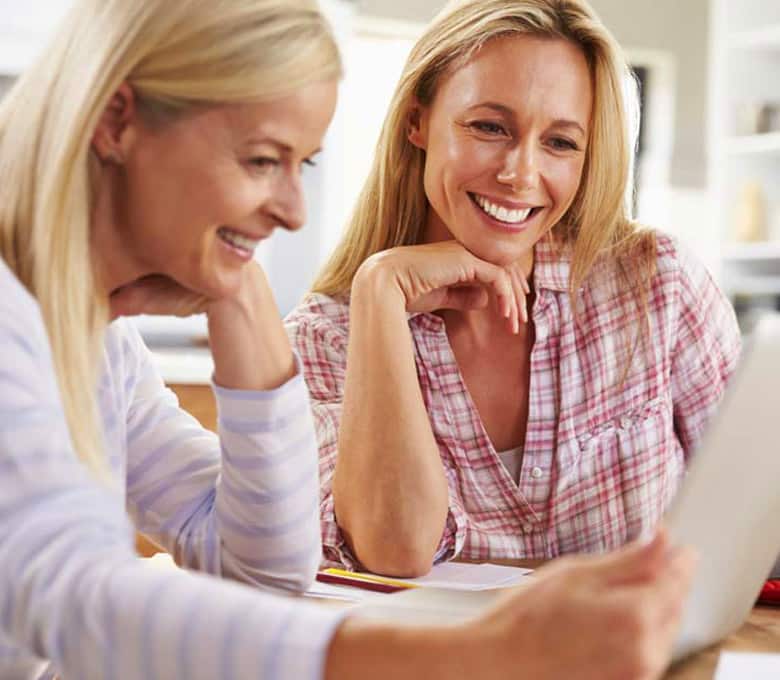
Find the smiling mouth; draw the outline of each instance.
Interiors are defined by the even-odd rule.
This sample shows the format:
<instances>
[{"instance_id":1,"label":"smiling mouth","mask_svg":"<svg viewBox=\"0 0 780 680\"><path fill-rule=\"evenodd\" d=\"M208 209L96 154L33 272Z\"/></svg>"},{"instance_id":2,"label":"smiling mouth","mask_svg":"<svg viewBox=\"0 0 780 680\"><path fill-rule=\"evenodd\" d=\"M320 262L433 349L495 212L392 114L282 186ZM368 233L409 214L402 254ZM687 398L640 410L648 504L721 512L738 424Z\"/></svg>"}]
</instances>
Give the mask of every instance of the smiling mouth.
<instances>
[{"instance_id":1,"label":"smiling mouth","mask_svg":"<svg viewBox=\"0 0 780 680\"><path fill-rule=\"evenodd\" d=\"M220 239L231 246L250 255L253 254L260 242L260 239L253 239L226 226L222 226L217 230L217 234Z\"/></svg>"},{"instance_id":2,"label":"smiling mouth","mask_svg":"<svg viewBox=\"0 0 780 680\"><path fill-rule=\"evenodd\" d=\"M518 226L528 221L536 215L542 208L542 206L537 206L518 209L510 209L492 202L485 197L474 193L469 193L472 202L486 214L494 219L507 225Z\"/></svg>"}]
</instances>

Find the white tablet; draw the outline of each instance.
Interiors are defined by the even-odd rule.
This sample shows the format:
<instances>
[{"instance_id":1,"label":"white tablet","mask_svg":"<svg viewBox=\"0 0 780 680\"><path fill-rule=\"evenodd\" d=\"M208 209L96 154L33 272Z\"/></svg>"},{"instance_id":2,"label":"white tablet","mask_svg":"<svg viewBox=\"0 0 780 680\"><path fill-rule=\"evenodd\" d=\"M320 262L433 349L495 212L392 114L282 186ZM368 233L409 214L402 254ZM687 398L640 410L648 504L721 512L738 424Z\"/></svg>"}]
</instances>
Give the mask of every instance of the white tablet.
<instances>
[{"instance_id":1,"label":"white tablet","mask_svg":"<svg viewBox=\"0 0 780 680\"><path fill-rule=\"evenodd\" d=\"M682 626L674 651L675 660L723 638L739 627L746 618L780 551L780 315L769 315L761 319L745 346L739 368L734 376L721 405L693 461L683 485L665 519L674 543L694 545L699 554L699 564L685 608Z\"/></svg>"}]
</instances>

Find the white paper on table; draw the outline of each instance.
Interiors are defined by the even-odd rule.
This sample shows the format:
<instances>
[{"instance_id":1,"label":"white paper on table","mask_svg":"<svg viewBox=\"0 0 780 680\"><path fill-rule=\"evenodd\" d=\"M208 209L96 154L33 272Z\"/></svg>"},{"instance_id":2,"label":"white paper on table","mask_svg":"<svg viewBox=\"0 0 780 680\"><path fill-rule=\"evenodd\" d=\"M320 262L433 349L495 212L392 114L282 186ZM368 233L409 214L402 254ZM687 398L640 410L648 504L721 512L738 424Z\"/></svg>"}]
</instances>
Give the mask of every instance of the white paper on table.
<instances>
[{"instance_id":1,"label":"white paper on table","mask_svg":"<svg viewBox=\"0 0 780 680\"><path fill-rule=\"evenodd\" d=\"M443 589L427 587L408 589L386 596L382 599L365 602L353 610L355 616L406 624L447 625L474 619L492 606L501 593L500 589L463 590Z\"/></svg>"},{"instance_id":2,"label":"white paper on table","mask_svg":"<svg viewBox=\"0 0 780 680\"><path fill-rule=\"evenodd\" d=\"M780 676L780 654L763 653L721 652L714 680L777 680Z\"/></svg>"},{"instance_id":3,"label":"white paper on table","mask_svg":"<svg viewBox=\"0 0 780 680\"><path fill-rule=\"evenodd\" d=\"M389 594L350 586L333 584L315 581L309 589L304 594L304 596L314 598L336 600L349 603L357 603L385 597Z\"/></svg>"},{"instance_id":4,"label":"white paper on table","mask_svg":"<svg viewBox=\"0 0 780 680\"><path fill-rule=\"evenodd\" d=\"M498 565L486 563L480 564L446 562L434 566L426 576L408 579L397 579L406 582L429 587L474 591L515 586L521 584L533 570L517 567Z\"/></svg>"}]
</instances>

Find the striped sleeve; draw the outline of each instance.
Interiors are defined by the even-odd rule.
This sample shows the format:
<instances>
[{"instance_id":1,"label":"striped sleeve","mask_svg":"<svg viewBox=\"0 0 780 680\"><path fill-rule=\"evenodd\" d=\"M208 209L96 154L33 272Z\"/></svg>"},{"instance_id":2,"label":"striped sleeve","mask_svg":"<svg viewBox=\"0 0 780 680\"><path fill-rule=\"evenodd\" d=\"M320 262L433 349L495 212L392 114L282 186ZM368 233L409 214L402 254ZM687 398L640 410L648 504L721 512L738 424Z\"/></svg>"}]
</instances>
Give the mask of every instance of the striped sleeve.
<instances>
[{"instance_id":1,"label":"striped sleeve","mask_svg":"<svg viewBox=\"0 0 780 680\"><path fill-rule=\"evenodd\" d=\"M299 374L276 390L266 392L233 390L213 386L217 401L219 437L207 431L178 406L175 395L165 387L142 342L133 329L130 362L135 364L138 378L129 395L127 492L129 509L139 529L170 551L181 565L257 585L303 592L313 580L321 558L318 509L317 451L309 402L303 379Z\"/></svg>"},{"instance_id":2,"label":"striped sleeve","mask_svg":"<svg viewBox=\"0 0 780 680\"><path fill-rule=\"evenodd\" d=\"M221 678L227 680L299 678L314 679L322 676L325 651L341 614L202 575L148 569L134 555L132 530L119 495L97 484L75 456L61 407L45 331L33 299L6 272L0 271L0 445L0 677L33 677L47 660L63 678L134 680Z\"/></svg>"}]
</instances>

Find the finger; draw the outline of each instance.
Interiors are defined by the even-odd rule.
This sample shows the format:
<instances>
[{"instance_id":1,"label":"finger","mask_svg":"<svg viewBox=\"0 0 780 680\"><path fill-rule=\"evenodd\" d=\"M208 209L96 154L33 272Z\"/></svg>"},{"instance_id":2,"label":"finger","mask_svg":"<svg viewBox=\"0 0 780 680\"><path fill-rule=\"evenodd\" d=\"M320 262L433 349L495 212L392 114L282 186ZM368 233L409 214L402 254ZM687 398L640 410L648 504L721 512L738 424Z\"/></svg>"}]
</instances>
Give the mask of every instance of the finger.
<instances>
[{"instance_id":1,"label":"finger","mask_svg":"<svg viewBox=\"0 0 780 680\"><path fill-rule=\"evenodd\" d=\"M524 279L521 272L517 269L513 268L510 273L513 280L516 299L518 302L520 313L520 317L526 325L528 321L527 295L524 286Z\"/></svg>"},{"instance_id":2,"label":"finger","mask_svg":"<svg viewBox=\"0 0 780 680\"><path fill-rule=\"evenodd\" d=\"M621 549L607 555L593 558L590 565L592 578L606 586L611 587L652 581L664 568L668 560L669 542L667 532L661 528L650 541L634 541Z\"/></svg>"},{"instance_id":3,"label":"finger","mask_svg":"<svg viewBox=\"0 0 780 680\"><path fill-rule=\"evenodd\" d=\"M520 277L523 284L523 288L527 296L531 294L531 288L530 283L527 277L520 272Z\"/></svg>"},{"instance_id":4,"label":"finger","mask_svg":"<svg viewBox=\"0 0 780 680\"><path fill-rule=\"evenodd\" d=\"M521 309L522 297L519 297L514 277L511 272L507 272L506 277L508 281L510 293L511 307L510 327L511 331L515 335L519 333L520 323L522 313Z\"/></svg>"}]
</instances>

